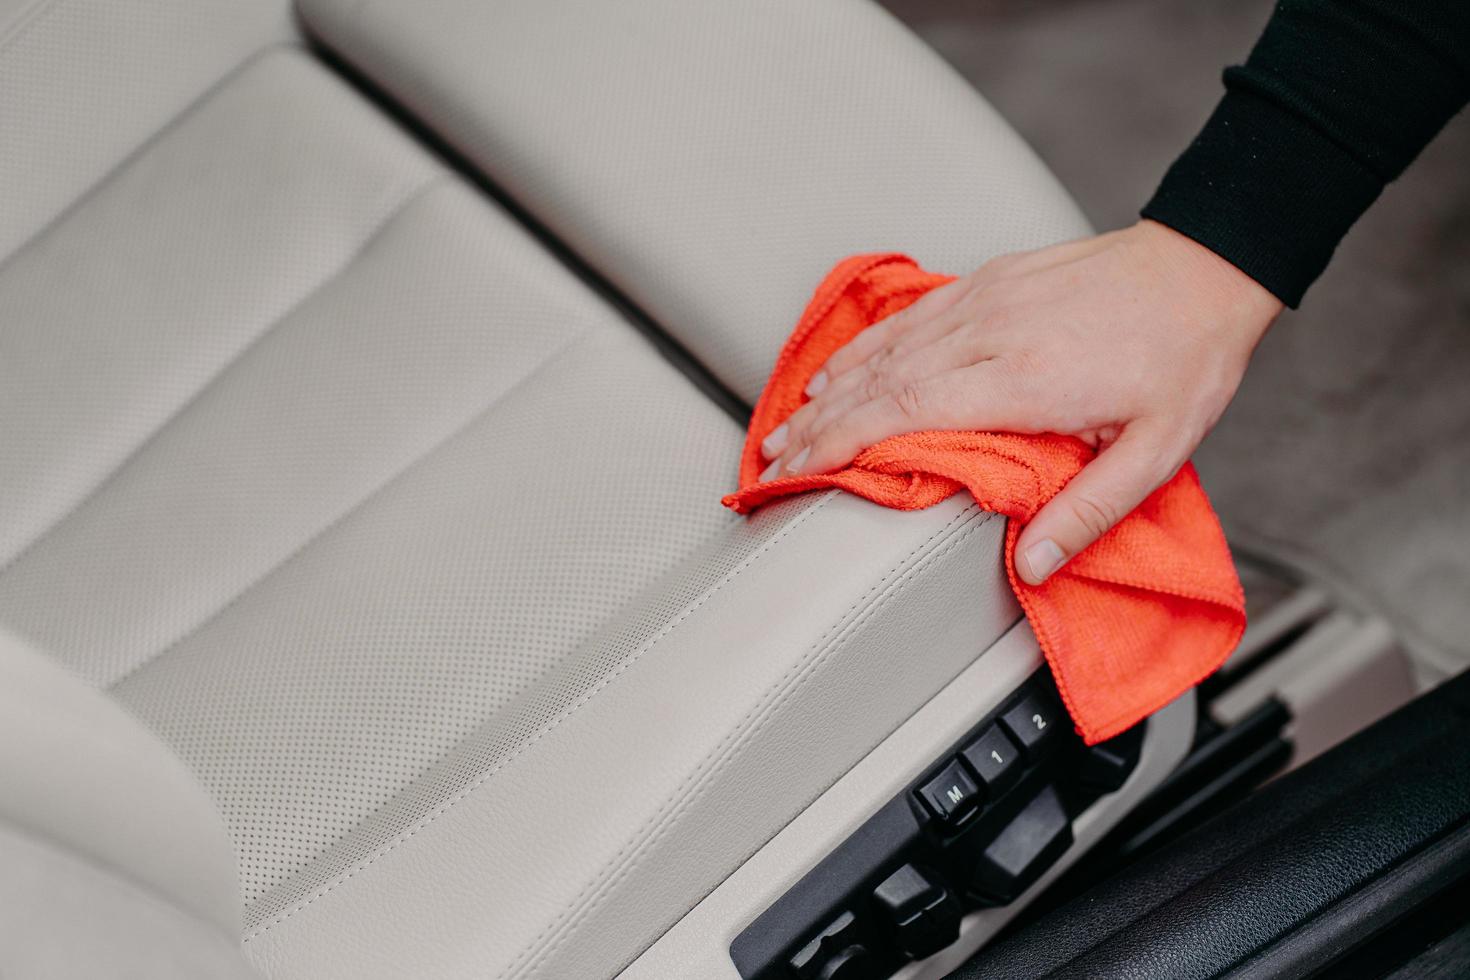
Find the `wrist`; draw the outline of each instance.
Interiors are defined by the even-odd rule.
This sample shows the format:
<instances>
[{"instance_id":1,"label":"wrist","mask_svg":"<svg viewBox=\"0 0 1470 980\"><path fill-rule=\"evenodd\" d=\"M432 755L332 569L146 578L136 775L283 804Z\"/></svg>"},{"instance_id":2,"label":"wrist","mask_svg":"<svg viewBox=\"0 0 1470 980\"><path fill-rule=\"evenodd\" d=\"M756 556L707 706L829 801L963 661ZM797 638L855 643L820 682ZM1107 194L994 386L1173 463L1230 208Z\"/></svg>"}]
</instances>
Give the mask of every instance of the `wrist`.
<instances>
[{"instance_id":1,"label":"wrist","mask_svg":"<svg viewBox=\"0 0 1470 980\"><path fill-rule=\"evenodd\" d=\"M1129 230L1145 242L1154 259L1165 275L1179 283L1185 300L1214 314L1206 319L1226 324L1250 334L1252 346L1285 306L1281 300L1253 278L1207 247L1166 225L1144 218Z\"/></svg>"}]
</instances>

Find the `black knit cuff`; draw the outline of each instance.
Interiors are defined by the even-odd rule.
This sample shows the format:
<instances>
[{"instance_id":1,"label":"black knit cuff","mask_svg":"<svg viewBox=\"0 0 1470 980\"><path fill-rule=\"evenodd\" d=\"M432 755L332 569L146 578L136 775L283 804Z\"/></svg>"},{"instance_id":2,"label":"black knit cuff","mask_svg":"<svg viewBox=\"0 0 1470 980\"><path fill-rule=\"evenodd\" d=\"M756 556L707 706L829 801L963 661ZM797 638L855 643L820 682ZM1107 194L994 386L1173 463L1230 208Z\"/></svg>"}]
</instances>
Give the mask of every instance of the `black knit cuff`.
<instances>
[{"instance_id":1,"label":"black knit cuff","mask_svg":"<svg viewBox=\"0 0 1470 980\"><path fill-rule=\"evenodd\" d=\"M1305 120L1249 92L1234 89L1224 97L1198 137L1170 168L1142 216L1166 225L1204 245L1256 280L1290 307L1298 306L1307 287L1322 273L1340 239L1382 191L1382 182L1343 148Z\"/></svg>"}]
</instances>

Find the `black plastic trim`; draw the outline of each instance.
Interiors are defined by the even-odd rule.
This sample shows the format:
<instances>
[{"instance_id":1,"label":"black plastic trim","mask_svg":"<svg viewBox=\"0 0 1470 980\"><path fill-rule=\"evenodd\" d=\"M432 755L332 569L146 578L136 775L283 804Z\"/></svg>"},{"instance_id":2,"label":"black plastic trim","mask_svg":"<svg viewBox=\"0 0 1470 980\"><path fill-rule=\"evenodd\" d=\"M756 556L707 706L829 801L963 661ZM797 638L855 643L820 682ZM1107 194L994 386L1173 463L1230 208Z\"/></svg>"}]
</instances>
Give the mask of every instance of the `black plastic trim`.
<instances>
[{"instance_id":1,"label":"black plastic trim","mask_svg":"<svg viewBox=\"0 0 1470 980\"><path fill-rule=\"evenodd\" d=\"M1248 980L1260 977L1300 980L1339 973L1338 966L1358 949L1369 944L1404 917L1407 911L1424 907L1470 875L1470 820L1439 840L1320 914L1299 928L1226 973L1225 980ZM1470 922L1470 907L1461 905L1461 914Z\"/></svg>"},{"instance_id":2,"label":"black plastic trim","mask_svg":"<svg viewBox=\"0 0 1470 980\"><path fill-rule=\"evenodd\" d=\"M907 962L906 945L872 897L877 886L907 863L923 869L966 909L1002 905L1029 886L1071 845L1070 822L1103 794L1115 790L1138 763L1146 722L1104 744L1123 762L1100 770L1085 764L1090 754L1069 723L1049 673L1042 668L994 708L748 926L732 942L731 958L745 980L784 980L794 975L789 962L841 917L855 916L856 927L844 933L844 944L861 943L874 976L887 976ZM962 749L993 726L1015 729L1038 712L1058 726L1053 733L1038 740L1030 733L1018 778L1008 779L982 806L951 825L938 817L918 792L959 757ZM1016 832L1023 826L1047 830L1045 839L1030 840L1024 832L1003 839L1015 844L1003 858L984 863L987 852L1009 828ZM1044 802L1051 804L1046 829L1032 821L1032 807ZM1058 807L1067 821L1058 834L1054 821ZM1023 715L1003 717L1024 706Z\"/></svg>"},{"instance_id":3,"label":"black plastic trim","mask_svg":"<svg viewBox=\"0 0 1470 980\"><path fill-rule=\"evenodd\" d=\"M1415 914L1460 873L1462 835L1470 822L1470 676L1468 672L1440 686L1318 758L1277 780L1188 833L979 954L952 975L955 980L1010 980L1107 976L1121 980L1183 980L1219 976L1235 969L1240 976L1338 976L1330 967L1353 941L1366 942L1392 922Z\"/></svg>"}]
</instances>

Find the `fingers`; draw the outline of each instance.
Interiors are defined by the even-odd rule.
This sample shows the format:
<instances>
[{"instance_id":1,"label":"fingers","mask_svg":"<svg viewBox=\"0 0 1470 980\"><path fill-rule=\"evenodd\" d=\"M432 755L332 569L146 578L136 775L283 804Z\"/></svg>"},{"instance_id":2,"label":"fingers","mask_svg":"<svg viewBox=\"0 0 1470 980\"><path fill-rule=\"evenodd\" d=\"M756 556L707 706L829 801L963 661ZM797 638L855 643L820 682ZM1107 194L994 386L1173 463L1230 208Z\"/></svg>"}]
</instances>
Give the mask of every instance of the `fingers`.
<instances>
[{"instance_id":1,"label":"fingers","mask_svg":"<svg viewBox=\"0 0 1470 980\"><path fill-rule=\"evenodd\" d=\"M880 396L843 411L832 411L822 425L812 428L803 440L792 442L762 475L762 480L802 473L828 472L846 465L863 449L894 435L928 429L1015 429L1020 424L1018 414L1021 407L1010 394L1001 372L988 361L964 368L945 372L898 386Z\"/></svg>"},{"instance_id":2,"label":"fingers","mask_svg":"<svg viewBox=\"0 0 1470 980\"><path fill-rule=\"evenodd\" d=\"M1114 234L998 259L862 334L831 358L808 392L817 392L763 447L772 464L761 477L832 471L848 464L863 449L895 435L927 429L1062 433L1107 447L1036 514L1017 540L1016 573L1021 580L1037 585L1113 527L1174 473L1228 402L1253 346L1274 310L1264 310L1242 330L1228 328L1242 316L1231 289L1219 294L1157 259L1162 246L1137 226ZM1182 318L1201 329L1180 330Z\"/></svg>"},{"instance_id":3,"label":"fingers","mask_svg":"<svg viewBox=\"0 0 1470 980\"><path fill-rule=\"evenodd\" d=\"M810 443L813 433L825 427L838 417L868 402L880 399L901 388L950 371L964 368L985 360L986 356L973 337L957 333L915 351L903 358L874 358L839 377L768 436L761 446L765 458L773 459L791 447L800 447Z\"/></svg>"},{"instance_id":4,"label":"fingers","mask_svg":"<svg viewBox=\"0 0 1470 980\"><path fill-rule=\"evenodd\" d=\"M1018 539L1015 554L1016 571L1023 580L1035 586L1043 582L1072 557L1099 538L1164 483L1183 461L1183 456L1165 449L1166 442L1149 431L1147 424L1135 423L1091 462L1037 513Z\"/></svg>"},{"instance_id":5,"label":"fingers","mask_svg":"<svg viewBox=\"0 0 1470 980\"><path fill-rule=\"evenodd\" d=\"M930 291L906 308L868 327L832 355L822 369L815 374L808 386L807 393L814 396L820 393L832 379L866 362L899 336L918 326L928 322L954 305L964 295L967 285L966 279L959 279Z\"/></svg>"},{"instance_id":6,"label":"fingers","mask_svg":"<svg viewBox=\"0 0 1470 980\"><path fill-rule=\"evenodd\" d=\"M1099 251L1116 233L1071 241L1031 251L1006 254L991 259L972 275L954 281L929 292L907 308L869 327L833 354L809 382L806 393L814 397L822 393L839 377L883 355L901 356L941 338L965 322L963 317L947 316L968 295L989 284L1081 258Z\"/></svg>"}]
</instances>

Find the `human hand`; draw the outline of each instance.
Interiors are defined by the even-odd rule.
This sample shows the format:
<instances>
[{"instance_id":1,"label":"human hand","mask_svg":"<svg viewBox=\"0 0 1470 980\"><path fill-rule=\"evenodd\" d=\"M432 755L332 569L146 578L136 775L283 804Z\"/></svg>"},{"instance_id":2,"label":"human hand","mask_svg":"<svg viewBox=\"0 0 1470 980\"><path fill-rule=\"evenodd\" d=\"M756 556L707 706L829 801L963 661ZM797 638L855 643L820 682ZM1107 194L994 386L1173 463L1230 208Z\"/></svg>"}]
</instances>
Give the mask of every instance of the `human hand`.
<instances>
[{"instance_id":1,"label":"human hand","mask_svg":"<svg viewBox=\"0 0 1470 980\"><path fill-rule=\"evenodd\" d=\"M1045 432L1076 436L1100 452L1025 528L1016 547L1016 571L1035 586L1117 523L1182 466L1225 409L1237 388L1256 344L1283 306L1275 296L1213 252L1163 225L1145 220L1121 231L992 260L973 273L927 294L908 308L868 328L833 355L807 386L810 400L762 442L763 456L773 461L761 477L840 470L865 448L897 434L930 429Z\"/></svg>"}]
</instances>

